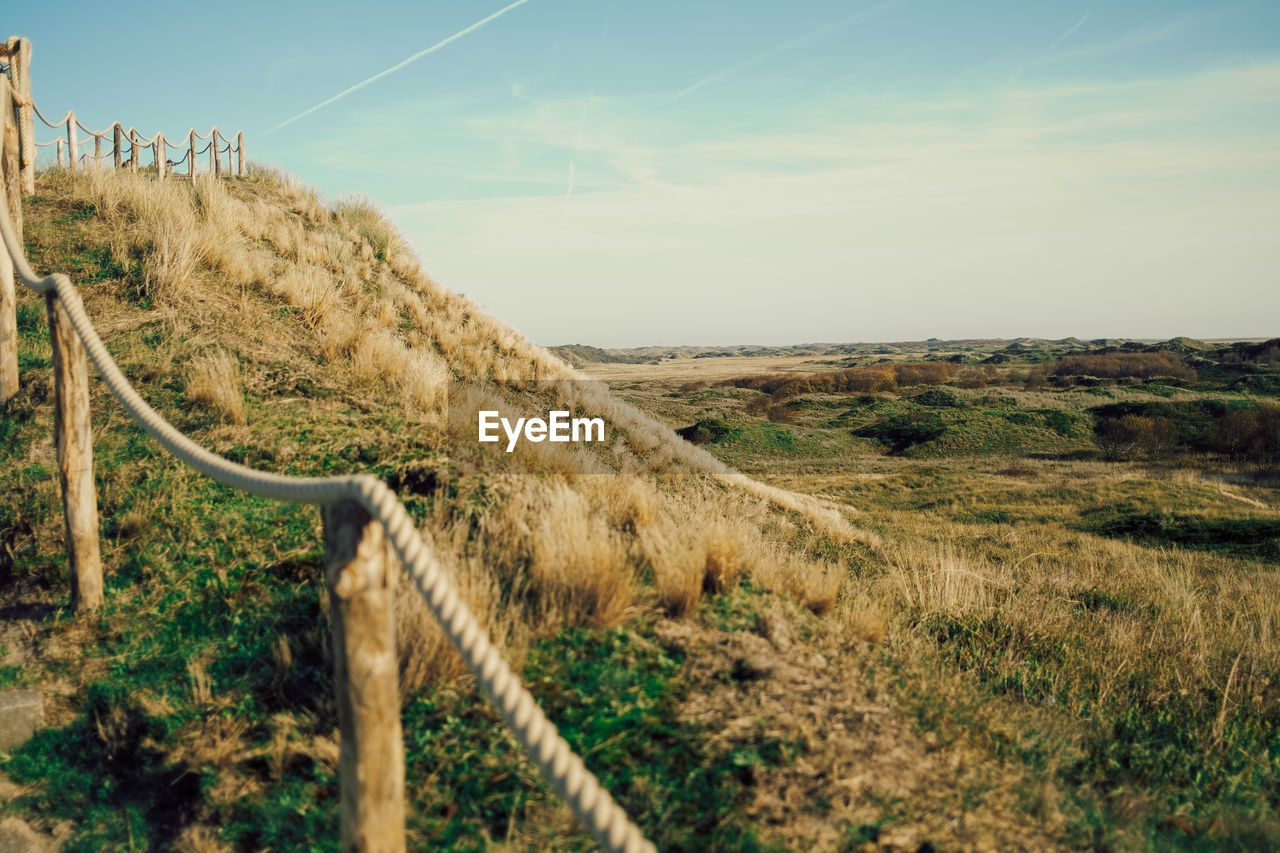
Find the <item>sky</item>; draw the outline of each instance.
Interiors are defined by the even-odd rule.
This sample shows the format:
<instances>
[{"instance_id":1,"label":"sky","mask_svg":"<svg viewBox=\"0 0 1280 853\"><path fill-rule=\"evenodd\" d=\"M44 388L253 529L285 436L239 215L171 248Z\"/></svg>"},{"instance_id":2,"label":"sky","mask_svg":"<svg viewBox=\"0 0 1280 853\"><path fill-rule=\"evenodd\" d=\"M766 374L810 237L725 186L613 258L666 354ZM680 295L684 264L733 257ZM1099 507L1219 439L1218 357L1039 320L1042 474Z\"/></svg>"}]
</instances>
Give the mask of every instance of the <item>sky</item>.
<instances>
[{"instance_id":1,"label":"sky","mask_svg":"<svg viewBox=\"0 0 1280 853\"><path fill-rule=\"evenodd\" d=\"M50 119L72 109L92 128L121 122L179 138L191 126L243 132L250 157L283 168L331 199L360 194L384 206L433 276L544 345L580 343L600 346L774 344L996 337L1269 338L1280 334L1280 7L1274 0L1130 0L1028 3L1013 0L837 2L733 0L463 0L459 2L247 3L231 0L188 13L171 4L29 3L4 15L10 31L33 41L33 97Z\"/></svg>"}]
</instances>

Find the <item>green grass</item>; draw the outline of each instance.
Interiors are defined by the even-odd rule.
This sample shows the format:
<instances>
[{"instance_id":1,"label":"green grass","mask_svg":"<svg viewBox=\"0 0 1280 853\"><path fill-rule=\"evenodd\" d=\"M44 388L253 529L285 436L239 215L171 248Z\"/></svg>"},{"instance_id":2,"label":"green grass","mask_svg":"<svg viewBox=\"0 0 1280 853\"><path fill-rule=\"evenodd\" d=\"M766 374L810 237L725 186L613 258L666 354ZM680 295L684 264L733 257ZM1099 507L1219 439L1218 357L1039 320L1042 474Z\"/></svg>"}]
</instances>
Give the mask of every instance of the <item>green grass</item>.
<instances>
[{"instance_id":1,"label":"green grass","mask_svg":"<svg viewBox=\"0 0 1280 853\"><path fill-rule=\"evenodd\" d=\"M1101 833L1104 847L1107 834L1130 820L1107 810L1124 808L1123 799L1097 798L1102 792L1143 792L1147 841L1156 847L1209 850L1254 849L1260 839L1273 839L1280 822L1280 716L1275 709L1226 715L1218 741L1208 736L1218 721L1220 694L1209 684L1192 691L1177 688L1171 674L1139 665L1118 670L1099 665L1098 650L1086 631L1055 632L999 614L931 619L921 626L934 640L940 660L976 678L982 693L1062 713L1077 736L1074 759L1057 767L1048 765L1059 750L1042 750L1031 741L1006 740L997 744L997 754L1054 772L1064 790L1076 793L1077 831ZM1151 615L1144 605L1112 593L1094 590L1077 596L1084 616L1097 610ZM1184 814L1199 828L1194 837L1172 830L1163 817Z\"/></svg>"},{"instance_id":2,"label":"green grass","mask_svg":"<svg viewBox=\"0 0 1280 853\"><path fill-rule=\"evenodd\" d=\"M785 745L763 738L756 744L720 752L708 746L708 732L695 725L676 721L687 688L681 683L682 654L657 642L641 623L630 628L599 631L572 629L537 644L531 651L523 675L563 736L662 850L764 850L737 810L746 794L752 766L777 763L785 757ZM432 777L436 782L418 798L411 829L433 839L440 849L482 850L484 838L504 839L515 814L550 807L555 800L489 706L469 697L437 689L412 698L406 706L405 723L410 780ZM555 839L556 850L591 850L595 845L581 834Z\"/></svg>"},{"instance_id":3,"label":"green grass","mask_svg":"<svg viewBox=\"0 0 1280 853\"><path fill-rule=\"evenodd\" d=\"M1182 547L1219 552L1235 556L1276 562L1280 561L1280 520L1260 518L1208 518L1135 508L1131 506L1106 507L1090 514L1082 528L1099 535L1126 539L1152 546L1178 545Z\"/></svg>"}]
</instances>

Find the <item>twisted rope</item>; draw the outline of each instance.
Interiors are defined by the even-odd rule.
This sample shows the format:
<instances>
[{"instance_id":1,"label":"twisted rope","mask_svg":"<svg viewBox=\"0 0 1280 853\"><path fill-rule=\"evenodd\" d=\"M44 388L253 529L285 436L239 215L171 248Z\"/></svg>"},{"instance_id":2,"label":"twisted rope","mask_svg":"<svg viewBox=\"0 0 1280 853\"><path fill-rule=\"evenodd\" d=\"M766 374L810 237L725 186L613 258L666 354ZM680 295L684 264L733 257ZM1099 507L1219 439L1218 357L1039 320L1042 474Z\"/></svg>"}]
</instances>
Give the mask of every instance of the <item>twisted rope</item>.
<instances>
[{"instance_id":1,"label":"twisted rope","mask_svg":"<svg viewBox=\"0 0 1280 853\"><path fill-rule=\"evenodd\" d=\"M25 286L39 294L56 293L89 355L113 394L133 419L171 454L217 482L262 497L298 503L330 504L345 500L355 501L381 524L407 572L477 680L554 789L560 794L602 847L614 853L656 853L656 847L649 843L560 735L502 657L438 563L432 550L387 485L368 475L303 478L258 471L222 458L197 444L162 418L132 387L106 349L86 313L78 291L62 272L39 278L29 265L9 219L7 198L0 207L0 229L14 267Z\"/></svg>"},{"instance_id":2,"label":"twisted rope","mask_svg":"<svg viewBox=\"0 0 1280 853\"><path fill-rule=\"evenodd\" d=\"M176 149L186 147L189 138L194 132L194 130L189 130L179 142L170 142L167 138L165 141L166 147L172 147Z\"/></svg>"},{"instance_id":3,"label":"twisted rope","mask_svg":"<svg viewBox=\"0 0 1280 853\"><path fill-rule=\"evenodd\" d=\"M136 140L129 134L137 133L135 128L131 128L125 133L125 137L139 146L149 146L154 144L162 133L158 132L149 138L143 137L138 133Z\"/></svg>"},{"instance_id":4,"label":"twisted rope","mask_svg":"<svg viewBox=\"0 0 1280 853\"><path fill-rule=\"evenodd\" d=\"M64 126L73 115L72 111L69 109L62 119L56 123L50 122L43 114L35 103L31 101L30 105L33 109L35 113L46 126L50 128L58 128Z\"/></svg>"}]
</instances>

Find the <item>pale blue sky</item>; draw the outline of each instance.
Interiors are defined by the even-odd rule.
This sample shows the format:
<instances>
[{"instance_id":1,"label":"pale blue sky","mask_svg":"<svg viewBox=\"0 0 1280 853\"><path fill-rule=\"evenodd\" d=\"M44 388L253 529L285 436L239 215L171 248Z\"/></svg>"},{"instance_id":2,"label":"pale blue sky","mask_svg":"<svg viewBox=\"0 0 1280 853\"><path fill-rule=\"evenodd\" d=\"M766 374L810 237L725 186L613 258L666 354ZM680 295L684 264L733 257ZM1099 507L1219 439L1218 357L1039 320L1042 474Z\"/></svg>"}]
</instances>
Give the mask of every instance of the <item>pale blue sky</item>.
<instances>
[{"instance_id":1,"label":"pale blue sky","mask_svg":"<svg viewBox=\"0 0 1280 853\"><path fill-rule=\"evenodd\" d=\"M32 3L4 17L10 33L32 39L34 97L51 117L73 108L95 128L115 120L178 137L191 125L244 131L251 156L279 165L329 196L365 193L387 207L432 273L543 344L580 342L600 345L774 343L1000 336L1273 337L1280 327L1280 2L1036 2L891 0L884 2L597 2L530 0L312 113L299 114L501 11L507 2L450 3L166 4Z\"/></svg>"}]
</instances>

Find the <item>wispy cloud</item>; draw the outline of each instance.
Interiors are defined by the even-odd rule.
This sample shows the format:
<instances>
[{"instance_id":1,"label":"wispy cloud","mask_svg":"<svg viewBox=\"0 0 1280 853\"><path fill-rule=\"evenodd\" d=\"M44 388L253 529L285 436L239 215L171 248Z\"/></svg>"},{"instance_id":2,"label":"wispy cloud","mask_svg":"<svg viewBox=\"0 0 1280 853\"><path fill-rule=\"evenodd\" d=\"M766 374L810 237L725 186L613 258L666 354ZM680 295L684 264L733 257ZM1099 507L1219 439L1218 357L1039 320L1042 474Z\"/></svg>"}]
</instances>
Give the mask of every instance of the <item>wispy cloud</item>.
<instances>
[{"instance_id":1,"label":"wispy cloud","mask_svg":"<svg viewBox=\"0 0 1280 853\"><path fill-rule=\"evenodd\" d=\"M1022 65L1007 78L1005 85L1009 85L1024 72L1036 67L1060 63L1079 62L1119 53L1126 53L1192 33L1205 22L1205 13L1187 13L1140 28L1118 37L1071 46L1064 50L1053 50L1077 30L1090 15L1087 11L1080 21L1059 37L1030 61Z\"/></svg>"},{"instance_id":2,"label":"wispy cloud","mask_svg":"<svg viewBox=\"0 0 1280 853\"><path fill-rule=\"evenodd\" d=\"M529 1L530 0L516 0L516 1L444 39L394 65L283 121L268 129L266 133L272 133L326 106L387 76L473 32Z\"/></svg>"},{"instance_id":3,"label":"wispy cloud","mask_svg":"<svg viewBox=\"0 0 1280 853\"><path fill-rule=\"evenodd\" d=\"M932 335L1231 336L1263 333L1238 315L1244 302L1274 314L1280 308L1271 273L1280 257L1267 226L1280 202L1280 154L1273 145L1280 62L1156 79L986 93L955 109L955 118L909 104L871 118L866 110L838 108L773 124L771 134L681 135L662 117L615 130L587 129L578 153L572 204L564 204L563 158L541 197L480 198L399 206L392 210L436 275L471 294L542 342L582 341L604 345L647 343L903 339ZM524 113L519 134L571 143L580 103L568 99ZM657 171L653 180L587 190L585 176L603 171L602 158L641 156ZM579 298L609 281L608 302ZM504 233L503 253L492 252L493 233ZM604 99L593 110L609 116L617 107ZM488 133L513 133L509 124L482 127ZM1216 296L1205 296L1208 279L1221 284ZM1027 313L1026 306L1040 304L1055 310ZM778 302L779 282L786 282L787 300Z\"/></svg>"},{"instance_id":4,"label":"wispy cloud","mask_svg":"<svg viewBox=\"0 0 1280 853\"><path fill-rule=\"evenodd\" d=\"M703 87L720 81L758 63L777 55L794 49L844 27L873 18L904 2L904 0L886 0L886 1L832 23L821 26L803 35L789 40L753 57L744 60L698 80L662 102L659 106L664 106L681 99Z\"/></svg>"}]
</instances>

